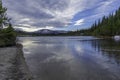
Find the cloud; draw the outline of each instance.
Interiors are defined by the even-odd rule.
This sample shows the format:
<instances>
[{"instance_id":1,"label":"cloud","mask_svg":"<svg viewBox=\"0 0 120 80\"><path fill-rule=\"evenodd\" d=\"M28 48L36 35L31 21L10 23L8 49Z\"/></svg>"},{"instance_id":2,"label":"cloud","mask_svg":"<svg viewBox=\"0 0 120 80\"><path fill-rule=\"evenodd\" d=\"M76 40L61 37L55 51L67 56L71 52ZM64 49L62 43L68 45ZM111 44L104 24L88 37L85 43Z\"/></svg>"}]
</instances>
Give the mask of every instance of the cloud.
<instances>
[{"instance_id":1,"label":"cloud","mask_svg":"<svg viewBox=\"0 0 120 80\"><path fill-rule=\"evenodd\" d=\"M34 27L43 27L43 28L47 26L60 27L62 27L66 25L66 23L67 25L69 20L70 22L70 19L68 15L66 15L67 13L65 11L66 7L67 9L68 3L69 0L68 1L66 0L65 1L63 0L36 0L32 1L34 0L20 0L22 1L16 0L11 1L9 0L5 0L3 1L5 6L8 7L8 14L11 18L12 16L13 22L15 25L24 24L28 24ZM62 14L63 13L65 14Z\"/></svg>"},{"instance_id":2,"label":"cloud","mask_svg":"<svg viewBox=\"0 0 120 80\"><path fill-rule=\"evenodd\" d=\"M79 19L81 20L76 21L74 25L76 26L81 25L82 25L84 21L84 19Z\"/></svg>"},{"instance_id":3,"label":"cloud","mask_svg":"<svg viewBox=\"0 0 120 80\"><path fill-rule=\"evenodd\" d=\"M89 21L90 25L91 25L92 22L96 20L104 15L108 15L108 13L115 11L120 5L120 1L118 0L3 0L4 6L6 6L8 9L7 14L8 12L8 16L12 18L12 23L15 25L20 25L17 27L28 27L28 26L32 28L32 27L38 29L36 28L40 29L48 27L59 28L65 28L71 26L71 25L78 26L78 27L86 24L87 27ZM98 16L95 16L96 15ZM91 23L90 22L91 20ZM85 23L82 23L83 22Z\"/></svg>"}]
</instances>

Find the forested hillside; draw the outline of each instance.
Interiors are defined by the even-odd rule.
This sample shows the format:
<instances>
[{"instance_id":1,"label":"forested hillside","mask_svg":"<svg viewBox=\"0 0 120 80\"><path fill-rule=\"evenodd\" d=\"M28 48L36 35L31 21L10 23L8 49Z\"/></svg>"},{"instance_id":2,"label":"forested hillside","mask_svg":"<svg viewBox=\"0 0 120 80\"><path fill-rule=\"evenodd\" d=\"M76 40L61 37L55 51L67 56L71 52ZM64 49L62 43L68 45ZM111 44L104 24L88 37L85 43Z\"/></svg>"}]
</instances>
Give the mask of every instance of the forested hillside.
<instances>
[{"instance_id":1,"label":"forested hillside","mask_svg":"<svg viewBox=\"0 0 120 80\"><path fill-rule=\"evenodd\" d=\"M107 17L104 16L101 21L100 19L99 21L94 23L90 29L89 29L92 34L95 35L108 36L120 35L120 8L114 13L116 14L111 14Z\"/></svg>"},{"instance_id":2,"label":"forested hillside","mask_svg":"<svg viewBox=\"0 0 120 80\"><path fill-rule=\"evenodd\" d=\"M80 30L73 32L70 33L73 35L87 35L102 36L109 36L120 35L120 8L114 13L116 14L111 14L108 16L104 16L102 17L104 18L100 19L94 23L91 27L92 28Z\"/></svg>"}]
</instances>

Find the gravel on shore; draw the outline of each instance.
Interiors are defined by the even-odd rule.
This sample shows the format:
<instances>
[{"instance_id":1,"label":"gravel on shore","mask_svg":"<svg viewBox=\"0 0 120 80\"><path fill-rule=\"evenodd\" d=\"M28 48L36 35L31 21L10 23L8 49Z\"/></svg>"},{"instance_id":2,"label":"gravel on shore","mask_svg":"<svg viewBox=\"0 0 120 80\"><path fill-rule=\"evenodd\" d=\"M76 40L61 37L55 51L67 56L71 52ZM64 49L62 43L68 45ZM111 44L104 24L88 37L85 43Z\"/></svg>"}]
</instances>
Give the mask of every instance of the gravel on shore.
<instances>
[{"instance_id":1,"label":"gravel on shore","mask_svg":"<svg viewBox=\"0 0 120 80\"><path fill-rule=\"evenodd\" d=\"M22 45L20 45L12 47L0 48L0 80L32 80L32 76L29 70L27 65L26 64L24 56L23 57Z\"/></svg>"}]
</instances>

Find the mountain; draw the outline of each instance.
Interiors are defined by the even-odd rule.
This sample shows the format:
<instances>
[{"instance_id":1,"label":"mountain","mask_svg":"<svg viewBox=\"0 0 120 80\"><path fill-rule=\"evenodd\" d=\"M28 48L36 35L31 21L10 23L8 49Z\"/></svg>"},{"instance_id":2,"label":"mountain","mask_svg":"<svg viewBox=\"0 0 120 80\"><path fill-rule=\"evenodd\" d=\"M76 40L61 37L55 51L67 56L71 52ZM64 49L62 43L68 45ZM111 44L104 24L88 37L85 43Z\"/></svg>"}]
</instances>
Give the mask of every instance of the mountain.
<instances>
[{"instance_id":1,"label":"mountain","mask_svg":"<svg viewBox=\"0 0 120 80\"><path fill-rule=\"evenodd\" d=\"M45 29L41 29L43 30L39 30L32 33L43 34L56 34L67 33L67 31L59 30L53 30Z\"/></svg>"},{"instance_id":2,"label":"mountain","mask_svg":"<svg viewBox=\"0 0 120 80\"><path fill-rule=\"evenodd\" d=\"M52 35L50 36L55 35L60 35L66 33L68 33L68 31L58 30L54 30L44 29L33 32L26 32L22 30L16 29L15 30L18 36L19 35L23 36L26 35L36 36L40 36L44 35L42 36L47 35L45 36L50 35L48 36Z\"/></svg>"}]
</instances>

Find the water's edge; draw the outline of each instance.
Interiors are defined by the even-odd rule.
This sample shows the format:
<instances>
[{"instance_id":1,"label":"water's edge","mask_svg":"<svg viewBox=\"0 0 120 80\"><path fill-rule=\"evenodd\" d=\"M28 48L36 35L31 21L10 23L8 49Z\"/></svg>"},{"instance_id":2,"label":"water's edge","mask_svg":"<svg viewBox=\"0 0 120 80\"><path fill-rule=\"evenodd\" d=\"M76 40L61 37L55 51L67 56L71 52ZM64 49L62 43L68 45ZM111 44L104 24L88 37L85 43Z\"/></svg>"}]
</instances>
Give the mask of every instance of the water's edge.
<instances>
[{"instance_id":1,"label":"water's edge","mask_svg":"<svg viewBox=\"0 0 120 80\"><path fill-rule=\"evenodd\" d=\"M23 48L22 45L16 45L18 46L4 48L0 48L0 78L1 78L0 80L32 80L32 76L31 72L30 72L28 67L25 61L25 60L22 49Z\"/></svg>"}]
</instances>

